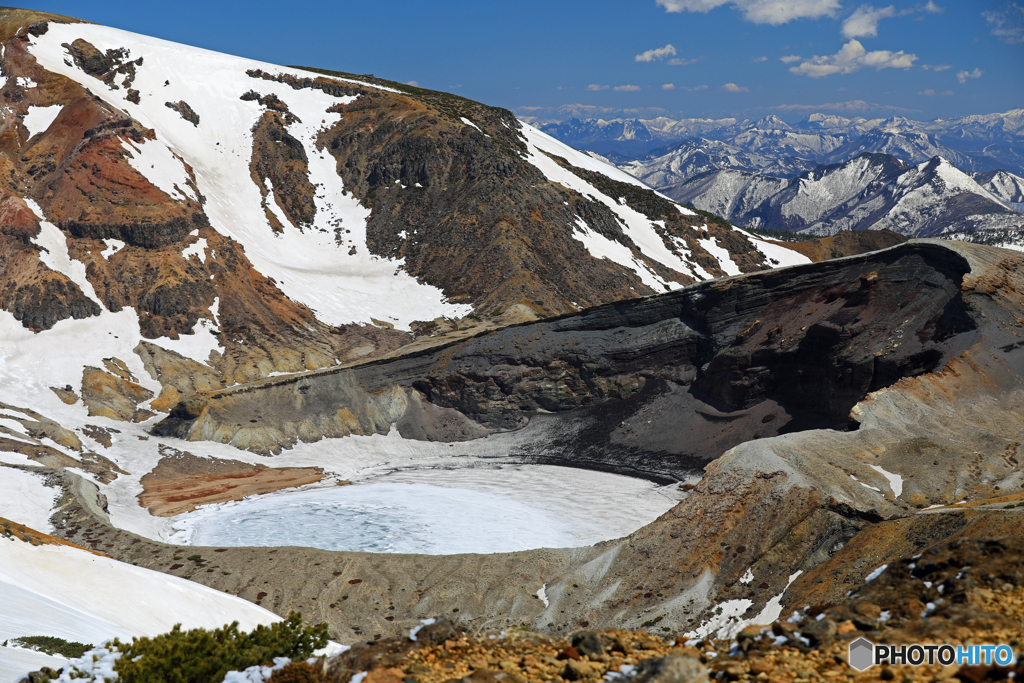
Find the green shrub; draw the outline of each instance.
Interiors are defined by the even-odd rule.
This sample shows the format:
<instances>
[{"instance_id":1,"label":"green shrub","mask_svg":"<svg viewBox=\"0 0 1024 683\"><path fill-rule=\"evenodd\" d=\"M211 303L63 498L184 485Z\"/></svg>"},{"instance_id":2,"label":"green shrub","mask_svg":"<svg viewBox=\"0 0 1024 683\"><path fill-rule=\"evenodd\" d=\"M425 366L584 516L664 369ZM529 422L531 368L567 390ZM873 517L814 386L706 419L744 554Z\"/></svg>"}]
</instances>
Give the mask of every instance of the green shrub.
<instances>
[{"instance_id":1,"label":"green shrub","mask_svg":"<svg viewBox=\"0 0 1024 683\"><path fill-rule=\"evenodd\" d=\"M25 637L14 638L4 643L36 650L51 655L61 656L68 659L81 657L85 651L92 649L93 645L67 641L61 638L50 636L23 636Z\"/></svg>"},{"instance_id":2,"label":"green shrub","mask_svg":"<svg viewBox=\"0 0 1024 683\"><path fill-rule=\"evenodd\" d=\"M115 641L114 646L123 653L114 666L120 683L205 683L222 680L228 671L241 671L251 666L271 664L275 657L286 657L300 661L309 658L314 650L324 647L328 641L326 624L303 628L300 613L292 612L287 619L269 626L259 625L251 633L240 633L237 621L215 630L195 629L183 632L178 624L168 633L151 638L135 638L129 645Z\"/></svg>"}]
</instances>

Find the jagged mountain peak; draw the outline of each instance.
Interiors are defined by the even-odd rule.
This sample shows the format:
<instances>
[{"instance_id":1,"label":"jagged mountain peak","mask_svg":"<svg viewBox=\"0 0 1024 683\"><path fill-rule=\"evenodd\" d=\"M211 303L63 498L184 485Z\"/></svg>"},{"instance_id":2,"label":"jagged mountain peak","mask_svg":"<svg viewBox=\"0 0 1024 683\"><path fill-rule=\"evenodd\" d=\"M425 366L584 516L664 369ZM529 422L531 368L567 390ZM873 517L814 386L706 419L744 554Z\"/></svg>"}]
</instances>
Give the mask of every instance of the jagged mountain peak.
<instances>
[{"instance_id":1,"label":"jagged mountain peak","mask_svg":"<svg viewBox=\"0 0 1024 683\"><path fill-rule=\"evenodd\" d=\"M753 124L753 127L762 130L792 130L793 128L774 114L762 118Z\"/></svg>"}]
</instances>

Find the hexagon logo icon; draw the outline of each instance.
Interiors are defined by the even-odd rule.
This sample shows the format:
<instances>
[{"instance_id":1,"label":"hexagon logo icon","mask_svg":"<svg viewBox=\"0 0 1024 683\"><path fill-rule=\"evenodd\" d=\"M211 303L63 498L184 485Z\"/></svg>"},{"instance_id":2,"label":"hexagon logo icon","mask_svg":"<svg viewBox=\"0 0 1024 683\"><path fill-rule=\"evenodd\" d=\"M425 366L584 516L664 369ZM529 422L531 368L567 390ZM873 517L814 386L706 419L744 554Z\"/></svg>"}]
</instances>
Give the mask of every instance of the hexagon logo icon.
<instances>
[{"instance_id":1,"label":"hexagon logo icon","mask_svg":"<svg viewBox=\"0 0 1024 683\"><path fill-rule=\"evenodd\" d=\"M874 646L871 642L864 638L860 638L850 643L848 653L849 662L850 666L859 671L864 671L872 666L873 662Z\"/></svg>"}]
</instances>

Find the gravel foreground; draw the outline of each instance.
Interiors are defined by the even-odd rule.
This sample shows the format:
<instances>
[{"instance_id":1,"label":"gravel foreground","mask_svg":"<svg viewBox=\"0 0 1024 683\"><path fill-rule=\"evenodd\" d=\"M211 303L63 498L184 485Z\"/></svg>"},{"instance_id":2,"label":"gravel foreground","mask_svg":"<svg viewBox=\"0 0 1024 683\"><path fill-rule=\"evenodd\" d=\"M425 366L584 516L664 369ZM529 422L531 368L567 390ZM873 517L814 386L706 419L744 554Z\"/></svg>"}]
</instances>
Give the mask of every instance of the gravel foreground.
<instances>
[{"instance_id":1,"label":"gravel foreground","mask_svg":"<svg viewBox=\"0 0 1024 683\"><path fill-rule=\"evenodd\" d=\"M808 605L784 611L784 619L767 626L746 626L732 638L687 639L683 634L620 630L579 631L563 639L521 629L470 637L462 633L456 619L440 619L416 632L416 639L390 638L358 645L318 667L294 666L275 675L281 683L301 674L312 680L346 683L362 674L361 683L408 683L620 680L624 682L709 681L766 681L770 683L831 680L932 682L956 679L968 683L1024 678L1024 663L1003 667L991 665L875 665L860 673L848 663L849 644L862 637L878 644L1009 644L1018 653L1024 633L1024 543L1016 538L997 540L961 540L895 563L836 605Z\"/></svg>"}]
</instances>

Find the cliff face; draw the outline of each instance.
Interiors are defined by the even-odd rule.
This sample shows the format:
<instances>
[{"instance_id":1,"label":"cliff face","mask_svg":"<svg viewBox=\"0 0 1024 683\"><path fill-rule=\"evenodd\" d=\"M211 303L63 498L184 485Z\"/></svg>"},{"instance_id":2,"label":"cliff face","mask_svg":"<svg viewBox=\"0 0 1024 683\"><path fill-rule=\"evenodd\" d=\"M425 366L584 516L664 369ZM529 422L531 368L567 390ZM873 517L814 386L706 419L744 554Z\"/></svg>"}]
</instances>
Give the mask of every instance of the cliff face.
<instances>
[{"instance_id":1,"label":"cliff face","mask_svg":"<svg viewBox=\"0 0 1024 683\"><path fill-rule=\"evenodd\" d=\"M934 370L965 349L976 322L969 316L958 285L968 267L955 253L931 244L917 244L858 257L699 285L670 294L609 305L575 315L497 330L440 348L348 369L326 371L203 395L180 405L154 431L159 434L194 440L211 439L268 454L301 441L349 434L387 433L393 423L408 438L462 440L537 423L529 430L548 457L577 457L676 472L696 468L737 443L810 428L845 427L850 409L867 394L904 378Z\"/></svg>"}]
</instances>

